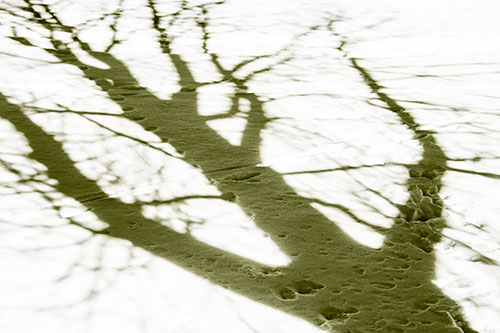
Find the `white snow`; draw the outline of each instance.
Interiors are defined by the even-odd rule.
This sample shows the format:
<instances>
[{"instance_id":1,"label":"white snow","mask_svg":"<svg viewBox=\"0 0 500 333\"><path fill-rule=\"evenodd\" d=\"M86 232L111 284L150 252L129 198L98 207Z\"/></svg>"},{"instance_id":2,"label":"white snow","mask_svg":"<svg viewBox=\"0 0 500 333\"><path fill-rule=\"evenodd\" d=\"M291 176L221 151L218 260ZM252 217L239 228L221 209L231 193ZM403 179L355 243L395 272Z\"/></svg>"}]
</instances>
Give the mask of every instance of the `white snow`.
<instances>
[{"instance_id":1,"label":"white snow","mask_svg":"<svg viewBox=\"0 0 500 333\"><path fill-rule=\"evenodd\" d=\"M255 75L247 85L264 102L265 114L273 119L262 132L261 163L283 173L286 181L301 195L346 206L372 225L389 228L397 211L389 202L365 189L372 188L394 203L404 203L409 195L405 192L406 169L400 165L417 162L422 151L411 132L399 123L394 114L383 108L338 48L341 39L324 28L328 20L335 17L334 30L348 40L343 48L373 74L386 93L396 99L428 130L432 131L451 159L442 190L447 224L442 242L436 246L436 284L463 307L468 321L481 333L500 332L500 224L500 177L491 176L500 170L500 120L499 1L488 0L474 1L345 1L341 0L247 1L230 0L209 10L210 48L227 68L253 56L270 55L240 69L235 75L241 78L270 65L270 70ZM185 332L319 332L318 328L302 320L223 289L123 241L90 233L67 223L74 218L87 227L104 228L106 224L74 200L57 193L43 166L29 157L30 148L23 136L0 116L0 295L0 332L106 332ZM97 181L103 192L127 202L146 201L143 214L179 232L187 232L186 220L197 221L191 232L199 240L265 264L284 267L290 260L237 204L217 199L195 199L163 207L146 203L192 194L216 196L220 194L198 169L150 147L158 147L176 157L183 156L170 145L120 115L122 109L74 66L59 63L57 58L39 48L24 46L10 39L9 22L34 44L47 48L46 35L34 22L22 27L19 19L0 11L0 20L10 20L0 26L0 91L12 104L19 104L35 123L58 139L84 175ZM157 45L145 2L124 1L123 15L118 26L120 42L110 52L125 63L140 84L165 101L179 90L174 66ZM185 11L171 30L175 37L171 47L188 61L197 81L208 83L198 89L199 112L209 117L228 111L235 86L224 81L202 49L194 11ZM94 18L79 36L93 47L103 51L112 36L108 26L112 19L94 20L100 15L113 12L117 1L96 0L91 2L67 1L60 10L63 22L75 25ZM384 236L335 209L315 202L319 211L335 220L348 235L369 247L380 248ZM207 122L234 146L240 144L249 102L242 97L239 112L231 118ZM74 45L79 60L95 67L98 61ZM88 119L145 142L117 136ZM68 109L108 115L87 115L57 112ZM171 14L178 7L168 2L161 10ZM478 253L495 260L494 266L482 262ZM11 0L0 6L10 8L20 2ZM330 169L305 175L302 171ZM304 33L316 25L321 28Z\"/></svg>"}]
</instances>

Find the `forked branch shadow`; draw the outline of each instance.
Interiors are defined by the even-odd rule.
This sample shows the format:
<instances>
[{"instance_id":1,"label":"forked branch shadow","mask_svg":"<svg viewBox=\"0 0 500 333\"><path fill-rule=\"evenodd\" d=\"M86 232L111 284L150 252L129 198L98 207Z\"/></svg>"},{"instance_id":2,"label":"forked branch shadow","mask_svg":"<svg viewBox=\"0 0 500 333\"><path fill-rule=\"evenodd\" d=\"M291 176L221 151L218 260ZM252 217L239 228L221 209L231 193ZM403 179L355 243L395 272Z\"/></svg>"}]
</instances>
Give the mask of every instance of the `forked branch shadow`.
<instances>
[{"instance_id":1,"label":"forked branch shadow","mask_svg":"<svg viewBox=\"0 0 500 333\"><path fill-rule=\"evenodd\" d=\"M142 215L142 201L129 204L105 195L98 200L82 200L82 194L102 192L97 183L85 177L53 136L45 132L28 117L20 107L9 102L4 96L0 96L0 109L2 116L24 135L32 149L29 157L44 165L50 178L57 180L57 190L92 210L108 227L98 233L129 241L134 245L175 264L197 275L249 298L302 318L325 329L340 332L474 332L463 318L459 306L433 284L435 265L433 247L441 238L440 232L445 225L439 193L442 175L446 170L446 157L431 133L420 130L419 125L408 112L380 90L374 78L352 57L350 65L362 75L366 83L387 107L398 115L401 125L413 131L424 151L420 162L408 167L409 176L407 186L411 199L399 207L400 213L391 229L387 230L385 243L381 249L371 249L356 242L345 234L339 227L311 205L311 200L301 196L285 182L283 176L270 167L260 166L261 133L267 122L263 104L256 94L246 91L244 96L251 102L241 146L233 146L207 124L207 119L198 113L197 88L203 84L196 81L187 63L180 55L172 53L163 40L164 51L176 69L181 89L168 100L161 100L139 84L125 64L108 52L96 52L85 43L77 39L82 49L109 67L103 69L84 64L68 49L46 49L63 63L84 68L85 77L94 82L123 110L123 116L172 145L182 156L183 161L200 170L216 187L223 196L232 198L241 208L292 260L287 267L275 269L206 244L187 234L180 234ZM53 32L58 25L39 18L40 26ZM159 17L154 17L153 26L165 37L166 31L159 29ZM37 11L30 2L26 1L28 12ZM244 81L236 84L243 90L248 90ZM52 37L51 43L57 47L60 42ZM213 63L221 71L220 64Z\"/></svg>"}]
</instances>

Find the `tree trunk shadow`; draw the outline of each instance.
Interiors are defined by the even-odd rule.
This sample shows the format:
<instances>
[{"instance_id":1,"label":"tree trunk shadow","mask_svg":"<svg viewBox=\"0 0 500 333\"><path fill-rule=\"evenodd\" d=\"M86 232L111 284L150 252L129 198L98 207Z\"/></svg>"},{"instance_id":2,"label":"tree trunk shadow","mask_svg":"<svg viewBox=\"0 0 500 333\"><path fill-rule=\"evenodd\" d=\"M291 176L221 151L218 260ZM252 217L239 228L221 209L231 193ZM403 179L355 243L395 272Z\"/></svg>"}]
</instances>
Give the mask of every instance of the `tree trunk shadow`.
<instances>
[{"instance_id":1,"label":"tree trunk shadow","mask_svg":"<svg viewBox=\"0 0 500 333\"><path fill-rule=\"evenodd\" d=\"M79 200L110 226L104 232L112 237L128 240L133 244L213 282L255 300L305 319L314 324L342 332L369 331L434 332L459 332L458 323L464 331L473 332L459 317L458 307L431 282L434 277L434 256L429 246L438 241L437 232L441 226L433 226L435 238L430 241L418 228L420 221L409 221L399 218L383 248L379 250L369 249L357 243L347 236L331 221L312 207L308 201L296 194L277 172L270 168L256 166L255 153L246 154L244 149L230 145L197 115L196 94L180 92L167 102L159 100L150 94L142 96L148 100L148 105L140 108L141 99L117 101L124 110L132 105L135 109L126 115L130 119L139 118L138 123L145 128L158 126L157 134L184 154L184 160L204 172L222 193L234 193L238 203L247 214L252 216L257 226L265 231L293 261L289 266L275 269L229 253L201 242L189 235L178 233L144 217L141 213L141 203L127 204L112 198L96 201ZM24 134L33 150L30 156L47 167L49 176L58 181L57 189L67 196L78 198L84 193L96 193L101 189L95 182L84 177L65 153L61 145L30 120L17 106L10 104L2 97L1 106L3 117L12 123L19 132ZM122 86L113 74L116 68L123 80L124 72L117 60L106 54L106 63L112 67L96 80L112 77L118 90ZM413 202L403 206L404 217L411 214L407 211ZM130 76L123 84L136 85ZM113 90L102 87L113 97ZM421 241L425 243L425 248L419 247Z\"/></svg>"},{"instance_id":2,"label":"tree trunk shadow","mask_svg":"<svg viewBox=\"0 0 500 333\"><path fill-rule=\"evenodd\" d=\"M201 84L195 81L187 64L180 56L165 49L179 76L181 89L167 101L158 98L140 85L124 64L108 52L96 52L80 40L82 48L110 68L102 69L82 63L70 50L48 50L62 62L84 68L85 77L94 82L123 109L124 117L155 133L163 142L167 142L183 155L183 160L203 173L223 195L234 197L237 204L292 260L288 266L279 268L269 267L206 244L187 234L180 234L142 215L140 202L128 204L109 197L95 201L81 200L81 194L100 192L100 187L81 173L59 143L28 118L18 106L9 103L5 97L0 96L0 110L3 117L25 136L33 150L30 157L47 167L49 177L58 181L57 190L79 201L109 226L106 230L97 232L129 241L134 245L208 280L254 300L297 316L325 329L338 332L475 332L462 317L459 306L434 285L435 271L434 244L440 241L440 233L446 222L441 217L442 203L439 194L442 176L446 169L446 156L431 133L421 130L410 114L380 90L374 79L353 58L350 63L363 77L366 83L415 135L423 149L422 160L408 168L409 174L407 185L410 196L407 202L399 207L400 213L394 220L394 224L385 234L386 239L381 249L371 249L356 242L348 236L333 222L313 207L310 200L301 196L272 168L259 166L260 135L267 122L263 105L255 94L244 91L251 105L241 146L232 145L206 124L206 118L198 113L197 88ZM245 90L245 82L237 80L236 85Z\"/></svg>"}]
</instances>

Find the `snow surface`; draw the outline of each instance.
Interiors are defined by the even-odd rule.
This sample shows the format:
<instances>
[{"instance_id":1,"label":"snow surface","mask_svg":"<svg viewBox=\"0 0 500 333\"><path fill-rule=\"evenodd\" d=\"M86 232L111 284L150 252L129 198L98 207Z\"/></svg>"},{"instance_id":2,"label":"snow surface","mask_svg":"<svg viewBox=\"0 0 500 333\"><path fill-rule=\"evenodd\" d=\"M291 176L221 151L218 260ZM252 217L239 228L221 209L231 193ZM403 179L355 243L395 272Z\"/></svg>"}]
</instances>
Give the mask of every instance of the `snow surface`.
<instances>
[{"instance_id":1,"label":"snow surface","mask_svg":"<svg viewBox=\"0 0 500 333\"><path fill-rule=\"evenodd\" d=\"M407 200L405 164L417 163L423 151L410 132L382 105L347 59L355 58L376 78L386 94L399 101L426 130L432 131L450 160L441 191L447 223L441 242L436 245L436 285L462 306L472 327L483 333L500 332L500 226L500 182L499 86L500 78L499 1L340 1L243 1L232 0L209 8L210 49L227 69L248 57L270 55L241 68L234 76L241 78L270 65L270 70L253 75L247 87L262 100L267 117L273 119L262 132L261 164L284 174L285 180L299 195L320 200L312 205L332 220L353 239L372 248L380 248L385 236L322 202L342 204L373 225L389 229L398 211L390 202L402 204ZM31 149L25 137L0 116L0 268L0 331L5 332L163 332L319 332L317 326L222 288L124 241L90 233L72 224L72 220L99 231L108 226L77 201L55 190L56 181L47 177L46 167L29 156ZM46 33L36 25L1 10L0 45L0 93L22 108L43 130L54 135L83 174L98 183L105 194L129 203L144 201L142 213L181 233L189 232L199 240L247 258L276 267L285 266L291 261L235 202L212 198L221 194L198 169L182 161L182 154L154 133L119 115L124 111L76 66L64 64L40 47L49 47ZM234 117L217 119L217 115L231 108L231 98L237 88L232 82L216 82L222 77L201 47L202 32L196 24L195 10L183 13L171 30L175 37L171 47L188 62L197 82L213 82L198 89L199 114L214 118L206 123L233 145L240 145L250 102L242 97ZM138 83L159 98L167 100L179 90L179 78L171 61L160 51L146 1L123 1L123 13L117 25L119 43L109 51L128 66ZM104 50L112 37L112 15L97 21L99 15L113 12L117 1L71 1L55 5L64 23L78 25L89 20L78 36L93 48ZM74 52L83 63L104 68L108 66L74 45ZM169 205L157 205L156 201L191 195L206 196ZM27 47L12 39L13 28L39 47ZM178 11L179 2L166 1L159 7L164 14ZM23 1L7 0L0 7L12 8ZM332 17L335 33L325 28ZM58 38L70 40L70 34L62 32ZM303 171L324 169L329 172L307 173ZM346 41L342 51L338 49L343 37ZM373 166L342 170L347 166ZM88 200L100 200L97 192Z\"/></svg>"}]
</instances>

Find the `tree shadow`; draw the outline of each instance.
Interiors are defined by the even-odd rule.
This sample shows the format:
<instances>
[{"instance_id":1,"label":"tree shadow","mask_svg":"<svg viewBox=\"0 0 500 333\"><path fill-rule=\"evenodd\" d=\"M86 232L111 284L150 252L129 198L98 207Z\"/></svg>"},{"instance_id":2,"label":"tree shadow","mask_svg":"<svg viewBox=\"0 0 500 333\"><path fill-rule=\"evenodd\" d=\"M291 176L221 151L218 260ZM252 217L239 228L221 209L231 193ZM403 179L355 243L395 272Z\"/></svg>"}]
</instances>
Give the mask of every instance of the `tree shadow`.
<instances>
[{"instance_id":1,"label":"tree shadow","mask_svg":"<svg viewBox=\"0 0 500 333\"><path fill-rule=\"evenodd\" d=\"M5 96L0 96L0 107L3 118L11 123L27 140L32 150L28 156L46 167L48 176L58 182L54 189L76 200L108 225L102 229L83 228L94 233L129 241L134 245L208 280L249 298L306 320L326 330L344 332L474 332L463 318L458 305L443 293L432 281L435 277L434 245L441 240L441 231L446 225L442 212L442 201L439 194L448 159L432 133L422 129L409 112L383 91L376 81L357 59L346 55L352 69L361 75L365 83L390 112L396 115L401 125L410 130L424 152L417 163L403 166L408 170L407 190L410 196L407 202L398 206L399 213L390 229L377 228L359 218L347 207L302 196L284 180L284 175L261 163L262 132L271 119L266 116L262 99L248 88L248 82L254 75L267 71L272 67L262 68L243 78L236 77L235 72L259 58L244 61L227 70L207 46L210 35L207 31L209 21L205 15L212 4L200 5L198 23L203 33L203 49L222 78L220 82L231 82L235 88L230 111L215 118L233 117L239 110L236 102L241 98L247 100L250 106L240 145L232 145L206 123L215 117L199 115L198 89L206 84L196 80L187 62L170 48L171 38L154 1L148 1L152 25L157 32L159 45L174 67L179 77L180 90L167 100L160 99L139 84L125 64L109 52L117 41L115 37L104 52L94 50L75 33L76 28L62 23L49 6L38 7L26 0L20 10L33 16L39 27L50 33L49 41L52 46L44 49L65 64L76 66L83 70L85 78L93 82L123 110L123 117L138 124L175 148L182 160L200 171L221 194L217 196L185 196L172 199L164 204L195 198L226 200L237 204L272 240L292 260L288 266L277 268L244 258L198 240L189 233L179 233L143 215L143 206L148 203L138 201L127 203L107 195L97 183L83 174L53 135L42 130L19 106L9 102ZM345 234L340 227L314 207L314 203L333 206L385 236L383 246L377 250L363 246ZM65 42L56 38L54 32L59 30L71 33L74 41L90 56L106 65L106 69L83 63ZM38 47L16 35L15 39L26 46ZM325 27L335 35L332 21ZM344 53L345 39L337 50ZM185 2L181 11L190 9ZM177 19L173 14L171 24Z\"/></svg>"}]
</instances>

